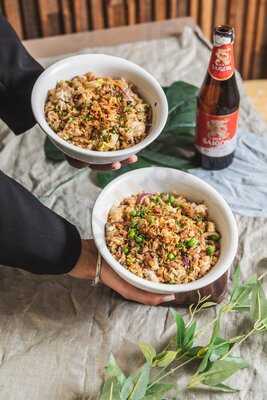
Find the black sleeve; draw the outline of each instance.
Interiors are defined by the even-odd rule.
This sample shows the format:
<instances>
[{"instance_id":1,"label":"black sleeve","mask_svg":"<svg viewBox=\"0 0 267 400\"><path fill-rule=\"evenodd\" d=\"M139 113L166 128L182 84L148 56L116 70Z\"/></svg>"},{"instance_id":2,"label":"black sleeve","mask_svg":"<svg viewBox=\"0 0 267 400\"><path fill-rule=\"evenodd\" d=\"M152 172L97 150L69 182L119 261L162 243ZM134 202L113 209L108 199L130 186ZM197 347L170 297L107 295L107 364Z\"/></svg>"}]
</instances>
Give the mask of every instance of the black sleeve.
<instances>
[{"instance_id":1,"label":"black sleeve","mask_svg":"<svg viewBox=\"0 0 267 400\"><path fill-rule=\"evenodd\" d=\"M69 272L74 266L80 256L81 248L81 241L80 236L76 228L68 222L54 213L43 205L30 193L20 185L0 171L0 264L24 269L37 274L59 274ZM32 127L35 123L31 109L30 98L33 84L42 71L42 67L27 53L13 30L4 18L0 16L0 116L15 133L19 134Z\"/></svg>"},{"instance_id":2,"label":"black sleeve","mask_svg":"<svg viewBox=\"0 0 267 400\"><path fill-rule=\"evenodd\" d=\"M35 197L20 185L0 171L0 264L24 269L37 274L60 274L69 272L78 260L81 249L81 242L79 233L75 227L40 203Z\"/></svg>"},{"instance_id":3,"label":"black sleeve","mask_svg":"<svg viewBox=\"0 0 267 400\"><path fill-rule=\"evenodd\" d=\"M31 94L32 88L36 80L43 70L39 63L32 58L23 46L16 34L4 17L0 15L0 116L15 134L19 134L24 132L34 126L35 122L31 107Z\"/></svg>"}]
</instances>

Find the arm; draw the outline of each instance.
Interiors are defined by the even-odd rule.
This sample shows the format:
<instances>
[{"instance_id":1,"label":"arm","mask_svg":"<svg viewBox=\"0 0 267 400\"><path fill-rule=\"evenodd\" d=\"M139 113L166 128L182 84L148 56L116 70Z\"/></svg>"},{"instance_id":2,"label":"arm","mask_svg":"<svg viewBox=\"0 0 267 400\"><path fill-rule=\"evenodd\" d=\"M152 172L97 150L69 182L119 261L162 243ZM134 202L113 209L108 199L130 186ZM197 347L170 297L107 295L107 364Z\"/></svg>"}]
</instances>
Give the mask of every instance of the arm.
<instances>
[{"instance_id":1,"label":"arm","mask_svg":"<svg viewBox=\"0 0 267 400\"><path fill-rule=\"evenodd\" d=\"M39 63L33 59L25 49L14 31L4 17L0 15L0 103L0 116L15 134L21 134L35 125L35 121L31 109L30 101L32 88L36 80L43 70Z\"/></svg>"},{"instance_id":2,"label":"arm","mask_svg":"<svg viewBox=\"0 0 267 400\"><path fill-rule=\"evenodd\" d=\"M76 228L71 224L47 208L42 204L29 192L16 182L8 177L0 171L0 263L9 266L21 268L37 274L60 274L69 272L76 264L81 252L81 241L80 236Z\"/></svg>"}]
</instances>

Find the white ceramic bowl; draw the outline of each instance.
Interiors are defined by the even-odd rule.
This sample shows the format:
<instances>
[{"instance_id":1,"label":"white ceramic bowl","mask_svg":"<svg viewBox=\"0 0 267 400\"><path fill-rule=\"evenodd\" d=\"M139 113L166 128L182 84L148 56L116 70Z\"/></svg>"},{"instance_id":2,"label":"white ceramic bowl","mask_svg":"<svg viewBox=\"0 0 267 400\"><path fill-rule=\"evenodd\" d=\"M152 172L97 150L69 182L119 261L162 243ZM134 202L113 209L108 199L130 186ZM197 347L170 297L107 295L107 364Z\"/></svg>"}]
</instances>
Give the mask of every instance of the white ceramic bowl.
<instances>
[{"instance_id":1,"label":"white ceramic bowl","mask_svg":"<svg viewBox=\"0 0 267 400\"><path fill-rule=\"evenodd\" d=\"M139 66L131 62L121 58L102 54L84 54L66 58L54 64L46 69L37 80L33 88L31 100L33 113L37 122L41 128L49 137L58 148L66 154L71 157L85 162L97 164L104 164L122 160L127 158L132 155L137 153L156 139L163 129L167 119L168 113L168 106L166 97L160 85L154 77ZM132 147L122 150L103 152L84 149L78 147L60 138L50 127L46 121L44 113L44 107L47 96L48 90L55 87L57 82L60 80L70 79L78 75L84 74L91 71L97 75L104 76L122 77L136 85L139 93L152 107L152 125L148 135L143 141Z\"/></svg>"},{"instance_id":2,"label":"white ceramic bowl","mask_svg":"<svg viewBox=\"0 0 267 400\"><path fill-rule=\"evenodd\" d=\"M224 274L231 266L237 251L238 241L238 233L236 221L230 208L226 202L218 192L208 184L202 180L190 174L173 169L157 167L149 167L131 171L120 176L105 187L97 199L94 206L92 216L92 226L93 236L97 247L103 257L107 262L122 278L138 288L151 292L158 293L179 293L193 291L207 286L214 282ZM221 253L217 264L203 277L191 283L185 284L178 284L172 285L152 282L138 277L129 271L113 258L107 247L105 239L105 226L108 214L111 207L120 203L124 198L143 191L150 192L166 192L175 191L184 195L190 200L198 202L203 202L207 205L210 218L215 221L217 227L221 235Z\"/></svg>"}]
</instances>

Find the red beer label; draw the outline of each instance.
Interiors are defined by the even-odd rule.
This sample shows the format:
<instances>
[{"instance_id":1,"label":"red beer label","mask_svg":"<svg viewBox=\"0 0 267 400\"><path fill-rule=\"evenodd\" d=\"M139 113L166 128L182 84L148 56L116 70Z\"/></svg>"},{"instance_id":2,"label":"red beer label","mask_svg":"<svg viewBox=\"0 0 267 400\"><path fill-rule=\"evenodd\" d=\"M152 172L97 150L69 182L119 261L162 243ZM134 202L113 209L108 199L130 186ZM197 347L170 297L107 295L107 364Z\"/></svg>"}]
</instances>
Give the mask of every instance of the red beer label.
<instances>
[{"instance_id":1,"label":"red beer label","mask_svg":"<svg viewBox=\"0 0 267 400\"><path fill-rule=\"evenodd\" d=\"M212 52L210 61L208 69L209 74L216 80L225 80L230 78L233 74L235 69L234 66L233 44L225 44L218 46L214 46Z\"/></svg>"},{"instance_id":2,"label":"red beer label","mask_svg":"<svg viewBox=\"0 0 267 400\"><path fill-rule=\"evenodd\" d=\"M235 150L236 142L236 136L238 116L238 110L230 114L224 115L214 115L206 113L202 110L198 110L197 118L196 139L195 145L201 153L212 157L221 157L230 154Z\"/></svg>"}]
</instances>

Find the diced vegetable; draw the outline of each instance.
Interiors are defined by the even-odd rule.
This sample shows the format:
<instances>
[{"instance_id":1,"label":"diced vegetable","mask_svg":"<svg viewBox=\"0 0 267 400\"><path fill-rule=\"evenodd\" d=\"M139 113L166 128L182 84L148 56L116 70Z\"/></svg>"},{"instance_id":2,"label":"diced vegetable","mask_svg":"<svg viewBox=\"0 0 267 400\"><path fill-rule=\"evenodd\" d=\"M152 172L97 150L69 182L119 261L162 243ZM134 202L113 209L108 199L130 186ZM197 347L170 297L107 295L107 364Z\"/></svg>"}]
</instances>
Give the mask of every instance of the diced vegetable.
<instances>
[{"instance_id":1,"label":"diced vegetable","mask_svg":"<svg viewBox=\"0 0 267 400\"><path fill-rule=\"evenodd\" d=\"M193 237L193 238L190 239L186 241L185 242L186 247L191 248L192 248L196 247L199 243L199 241L197 239Z\"/></svg>"},{"instance_id":2,"label":"diced vegetable","mask_svg":"<svg viewBox=\"0 0 267 400\"><path fill-rule=\"evenodd\" d=\"M169 253L167 257L168 257L168 260L173 261L176 257L173 253Z\"/></svg>"},{"instance_id":3,"label":"diced vegetable","mask_svg":"<svg viewBox=\"0 0 267 400\"><path fill-rule=\"evenodd\" d=\"M216 249L214 245L210 245L206 247L206 251L207 255L211 256L215 253Z\"/></svg>"}]
</instances>

